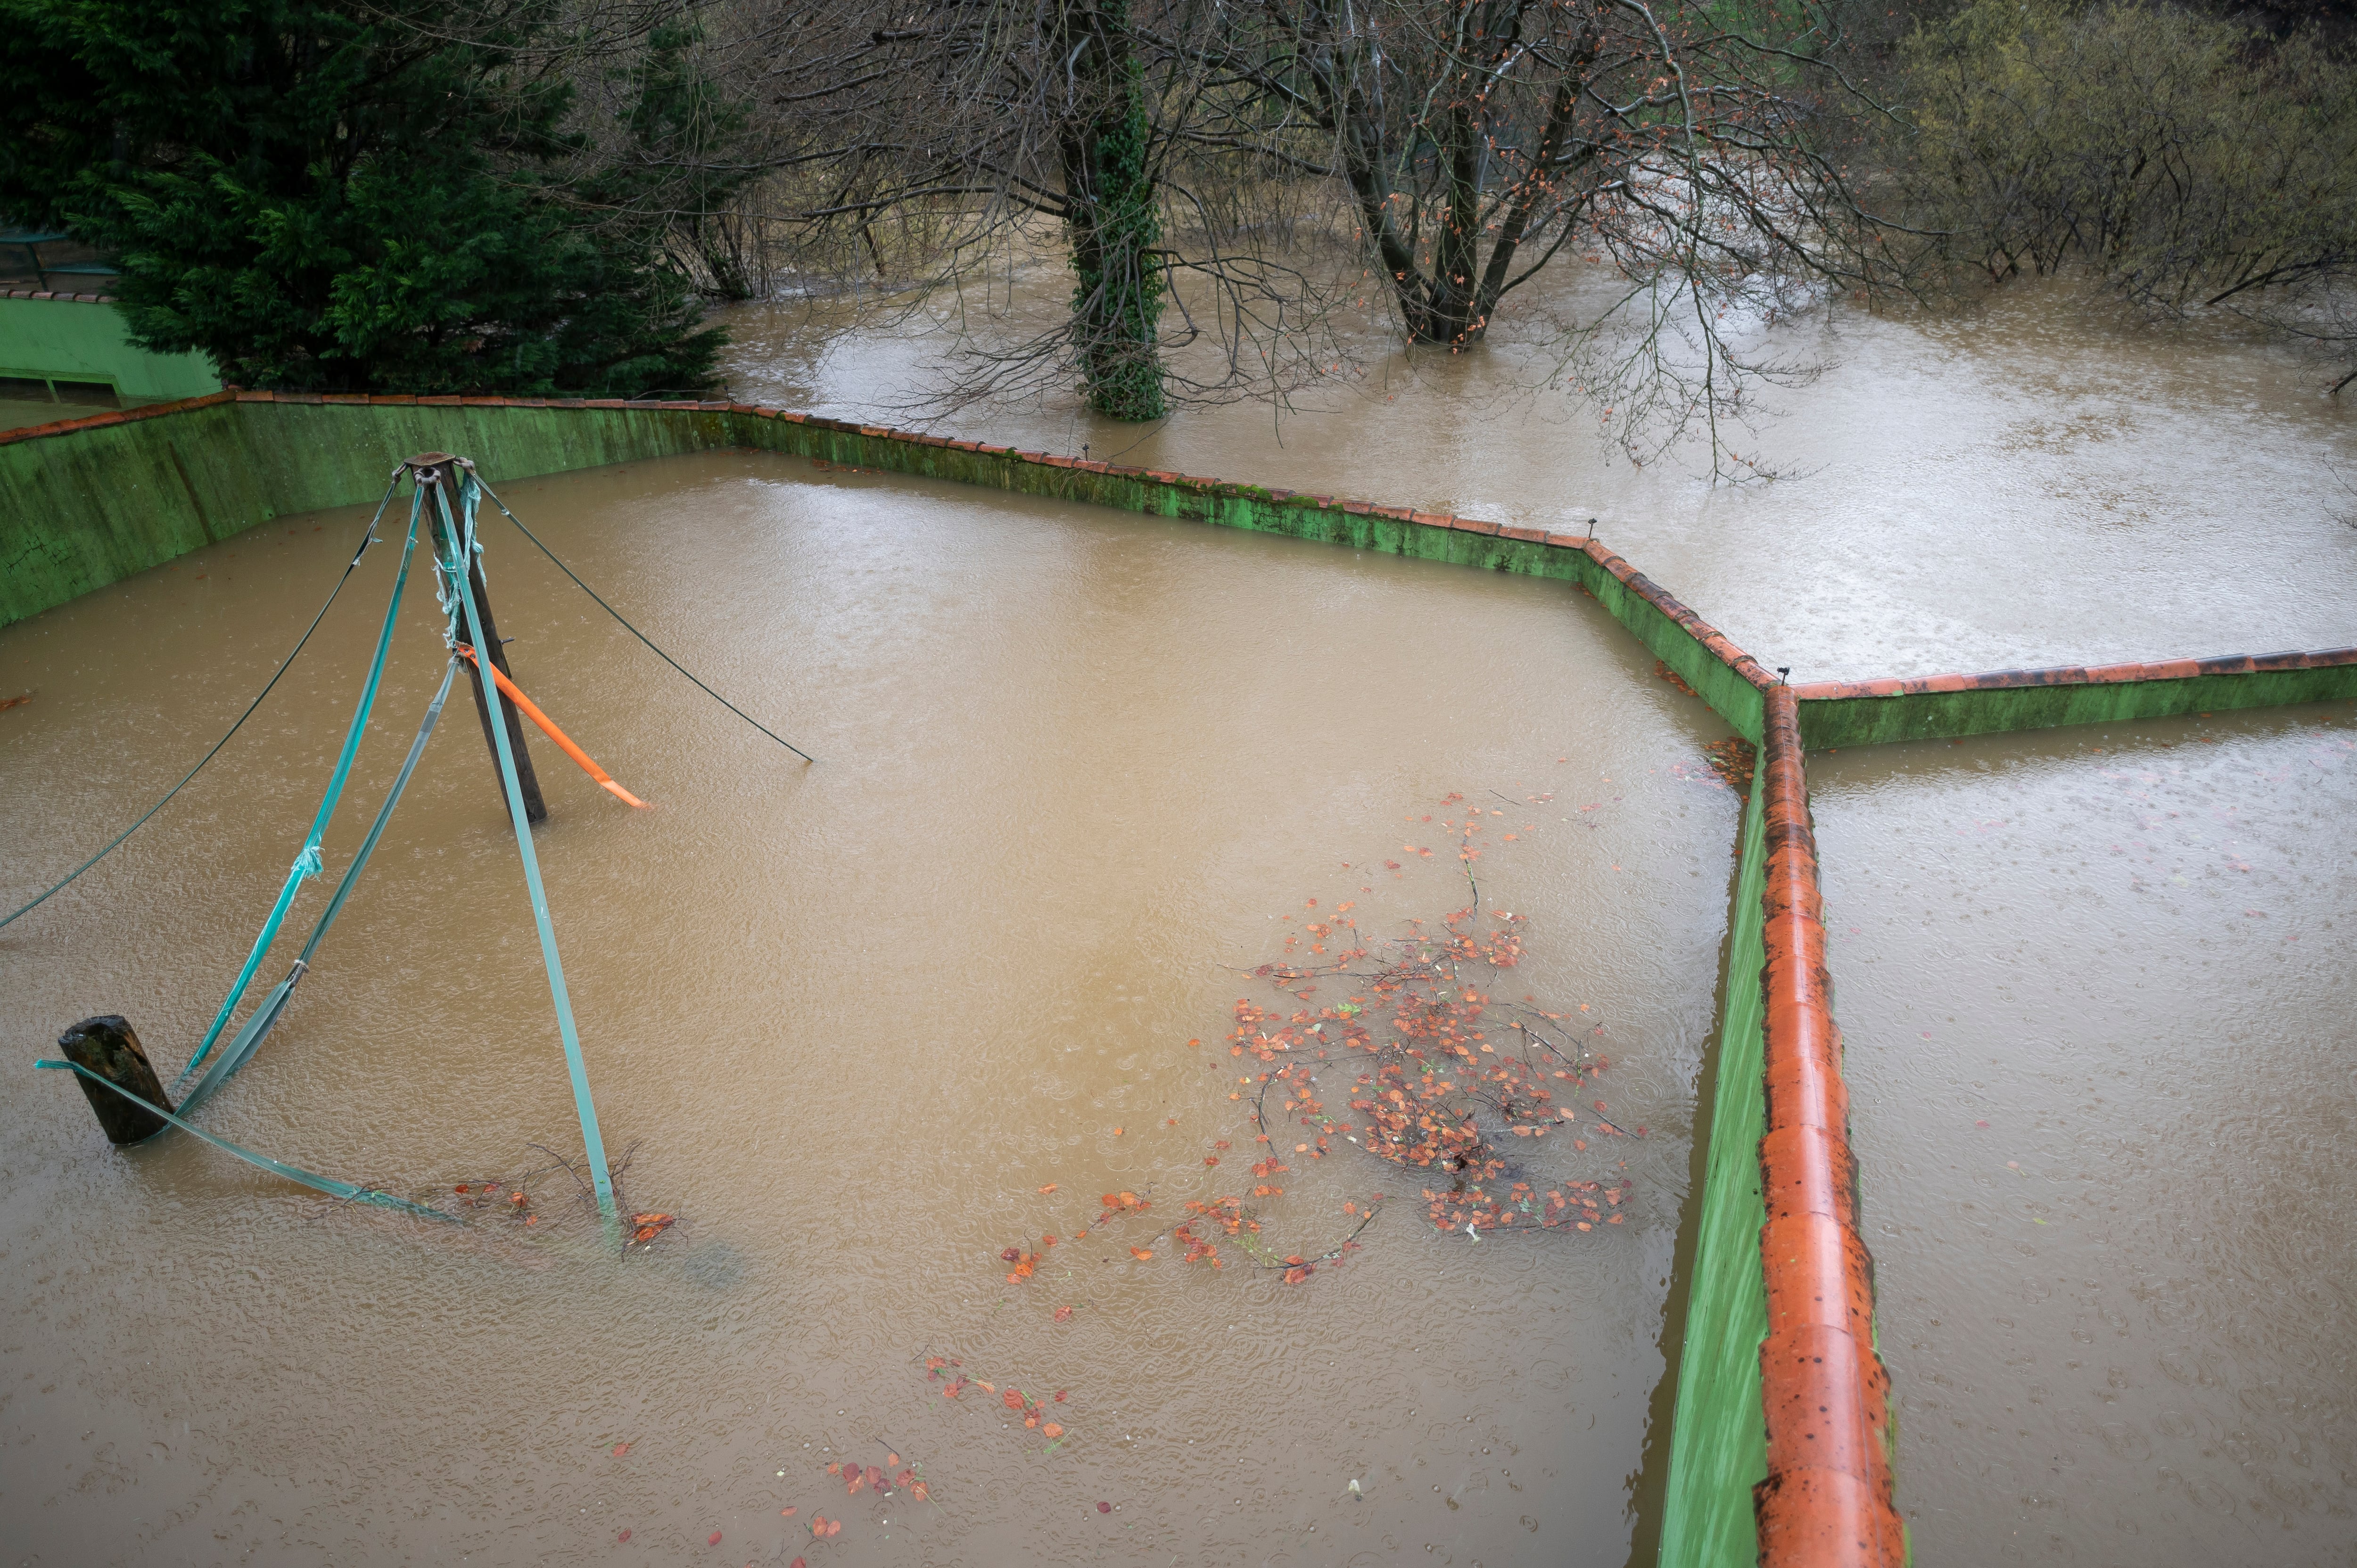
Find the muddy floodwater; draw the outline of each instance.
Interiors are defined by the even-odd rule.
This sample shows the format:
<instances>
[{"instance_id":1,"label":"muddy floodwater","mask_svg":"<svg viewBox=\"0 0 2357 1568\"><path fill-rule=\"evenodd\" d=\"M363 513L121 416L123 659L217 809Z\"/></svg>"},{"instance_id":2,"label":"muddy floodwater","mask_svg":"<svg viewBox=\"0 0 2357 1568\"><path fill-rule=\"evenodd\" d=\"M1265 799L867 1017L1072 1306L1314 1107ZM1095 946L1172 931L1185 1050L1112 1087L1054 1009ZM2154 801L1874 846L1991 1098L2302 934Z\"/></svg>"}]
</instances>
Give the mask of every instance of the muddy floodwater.
<instances>
[{"instance_id":1,"label":"muddy floodwater","mask_svg":"<svg viewBox=\"0 0 2357 1568\"><path fill-rule=\"evenodd\" d=\"M1819 755L1810 764L1829 940L1879 1302L1880 1347L1897 1390L1900 1500L1923 1568L2013 1562L2096 1564L2348 1563L2357 1537L2357 707L2336 705Z\"/></svg>"},{"instance_id":2,"label":"muddy floodwater","mask_svg":"<svg viewBox=\"0 0 2357 1568\"><path fill-rule=\"evenodd\" d=\"M1547 1563L1625 1558L1661 1466L1668 1279L1690 1176L1692 1098L1718 988L1738 802L1703 763L1725 727L1568 586L750 455L724 454L502 486L544 537L692 668L821 759L806 768L672 675L499 523L486 533L490 588L522 687L652 811L631 812L536 743L553 817L537 836L597 1101L634 1209L682 1218L623 1262L596 1247L562 1170L532 1178L527 1223L506 1195L578 1137L515 854L464 693L288 1018L202 1120L211 1131L285 1161L464 1209L456 1187L494 1184L464 1231L328 1203L174 1133L127 1155L108 1149L73 1083L28 1065L62 1026L93 1013L126 1014L169 1076L198 1040L295 852L347 719L391 576L391 549L373 553L280 692L191 790L89 877L0 936L0 1003L15 1086L0 1101L1 1524L11 1563ZM1275 1272L1182 1264L1168 1233L1189 1200L1248 1190L1257 1147L1225 1039L1232 1004L1319 906L1386 935L1465 902L1454 846L1468 803L1483 810L1482 897L1528 918L1529 959L1506 983L1575 1016L1612 1063L1595 1090L1633 1136L1547 1154L1556 1174L1631 1181L1627 1223L1539 1238L1436 1235L1405 1176L1339 1139L1324 1160L1293 1154L1264 1210L1277 1251L1329 1246L1374 1193L1394 1197L1342 1266L1290 1287ZM0 714L0 892L13 907L130 820L221 731L298 633L351 548L363 511L277 521L0 632L0 683L34 700ZM438 621L421 570L328 865L349 855L442 670ZM909 1468L927 1489L850 1495L826 1466ZM1033 1278L1009 1284L1001 1252L1052 1235ZM1057 1444L1004 1406L1008 1389L1044 1400ZM974 1385L946 1400L927 1359L952 1359ZM324 897L312 884L281 943L290 952ZM1148 1211L1101 1220L1105 1192L1143 1197Z\"/></svg>"},{"instance_id":3,"label":"muddy floodwater","mask_svg":"<svg viewBox=\"0 0 2357 1568\"><path fill-rule=\"evenodd\" d=\"M2024 287L1953 317L1815 315L1748 342L1756 354L1815 376L1808 384L1760 390L1754 426L1730 425L1727 446L1785 478L1772 484L1711 485L1705 455L1689 446L1638 467L1599 443L1595 410L1542 388L1559 356L1544 326L1593 308L1598 280L1571 267L1549 289L1517 292L1488 345L1468 355L1392 352L1376 339L1347 385L1308 388L1282 420L1256 403L1186 412L1159 425L1119 425L1064 406L901 412L943 351L937 336L904 330L840 333L844 305L734 307L726 368L734 396L1039 449L1347 496L1576 532L1587 526L1770 666L1791 665L1794 682L2343 645L2357 639L2357 403L2320 395L2332 378L2281 351L2204 333L2162 333L2093 317L2069 294ZM1041 274L1020 292L1069 290L1061 276Z\"/></svg>"},{"instance_id":4,"label":"muddy floodwater","mask_svg":"<svg viewBox=\"0 0 2357 1568\"><path fill-rule=\"evenodd\" d=\"M1900 1419L1899 1496L1923 1564L2348 1563L2357 1527L2357 1236L2352 1235L2353 855L2346 706L1816 756L1811 767L1865 1209ZM2098 320L2063 292L2023 288L1953 318L1816 317L1760 341L1819 378L1761 398L1772 416L1732 443L1789 478L1770 485L1710 486L1693 450L1637 467L1598 443L1592 413L1545 392L1543 333L1507 328L1471 356L1374 354L1355 391L1310 396L1283 421L1254 405L1189 413L1142 431L1053 407L968 411L935 424L951 434L1556 528L1586 525L1760 658L1803 681L2357 644L2357 403L2321 397L2317 370L2251 343ZM829 307L743 307L728 369L737 394L910 424L896 408L936 340L907 330L834 336ZM1577 306L1577 274L1543 304Z\"/></svg>"}]
</instances>

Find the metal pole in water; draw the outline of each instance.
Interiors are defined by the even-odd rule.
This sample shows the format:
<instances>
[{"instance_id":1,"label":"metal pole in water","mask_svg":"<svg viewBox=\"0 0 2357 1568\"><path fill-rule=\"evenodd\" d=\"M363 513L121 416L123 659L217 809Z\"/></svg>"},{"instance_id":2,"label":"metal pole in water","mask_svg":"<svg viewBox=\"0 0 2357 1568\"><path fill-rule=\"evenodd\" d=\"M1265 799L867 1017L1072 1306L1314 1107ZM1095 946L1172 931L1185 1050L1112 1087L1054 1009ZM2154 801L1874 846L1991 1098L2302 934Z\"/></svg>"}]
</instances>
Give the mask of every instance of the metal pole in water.
<instances>
[{"instance_id":1,"label":"metal pole in water","mask_svg":"<svg viewBox=\"0 0 2357 1568\"><path fill-rule=\"evenodd\" d=\"M546 820L547 811L529 753L520 714L503 693L498 697L525 804L527 821L534 825ZM468 562L468 583L480 620L490 659L500 672L513 678L488 597L479 557ZM406 460L415 483L422 488L446 489L454 499L457 495L456 459L450 454L436 452L415 456ZM467 672L493 765L495 783L499 783L499 748L492 734L490 701L486 681L476 663L468 662ZM430 498L426 510L434 510ZM504 784L500 785L504 802Z\"/></svg>"}]
</instances>

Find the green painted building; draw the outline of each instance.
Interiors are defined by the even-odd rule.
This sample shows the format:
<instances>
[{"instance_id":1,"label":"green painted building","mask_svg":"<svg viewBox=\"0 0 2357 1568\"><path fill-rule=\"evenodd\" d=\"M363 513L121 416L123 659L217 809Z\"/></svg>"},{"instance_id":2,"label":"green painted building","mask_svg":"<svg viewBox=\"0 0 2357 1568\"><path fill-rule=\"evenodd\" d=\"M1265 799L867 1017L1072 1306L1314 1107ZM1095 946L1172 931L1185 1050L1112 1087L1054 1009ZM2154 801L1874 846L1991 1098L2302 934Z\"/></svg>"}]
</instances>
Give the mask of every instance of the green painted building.
<instances>
[{"instance_id":1,"label":"green painted building","mask_svg":"<svg viewBox=\"0 0 2357 1568\"><path fill-rule=\"evenodd\" d=\"M134 403L185 398L220 391L221 384L208 360L198 353L155 354L133 346L121 314L106 295L16 288L0 293L0 380L45 384L48 395L79 403L98 388L109 389L116 401Z\"/></svg>"}]
</instances>

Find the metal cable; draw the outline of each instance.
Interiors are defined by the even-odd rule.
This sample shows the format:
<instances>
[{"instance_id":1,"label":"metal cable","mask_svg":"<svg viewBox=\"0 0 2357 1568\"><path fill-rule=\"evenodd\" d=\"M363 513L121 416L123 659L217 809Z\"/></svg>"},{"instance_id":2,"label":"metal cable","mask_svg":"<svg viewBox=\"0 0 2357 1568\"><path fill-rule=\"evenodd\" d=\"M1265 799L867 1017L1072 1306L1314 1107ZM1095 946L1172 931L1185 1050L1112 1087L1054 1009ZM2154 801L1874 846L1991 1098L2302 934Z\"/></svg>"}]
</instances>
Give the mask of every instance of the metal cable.
<instances>
[{"instance_id":1,"label":"metal cable","mask_svg":"<svg viewBox=\"0 0 2357 1568\"><path fill-rule=\"evenodd\" d=\"M2 929L48 900L97 864L153 817L208 765L254 713L306 646L370 546L378 542L374 530L398 483L398 468L344 573L293 650L246 709L190 771L138 819L60 881L0 920Z\"/></svg>"},{"instance_id":2,"label":"metal cable","mask_svg":"<svg viewBox=\"0 0 2357 1568\"><path fill-rule=\"evenodd\" d=\"M476 474L474 482L515 527L571 580L651 651L722 705L769 737L813 764L815 759L728 702L658 647L576 575L506 507L503 501Z\"/></svg>"}]
</instances>

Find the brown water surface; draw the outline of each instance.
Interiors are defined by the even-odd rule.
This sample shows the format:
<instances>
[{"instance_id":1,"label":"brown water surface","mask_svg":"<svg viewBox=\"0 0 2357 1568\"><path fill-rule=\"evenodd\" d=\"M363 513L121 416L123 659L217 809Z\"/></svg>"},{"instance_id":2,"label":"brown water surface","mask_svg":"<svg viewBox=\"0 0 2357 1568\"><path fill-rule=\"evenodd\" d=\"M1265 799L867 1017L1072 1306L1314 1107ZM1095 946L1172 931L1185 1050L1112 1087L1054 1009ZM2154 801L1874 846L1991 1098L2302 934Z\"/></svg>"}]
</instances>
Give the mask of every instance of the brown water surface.
<instances>
[{"instance_id":1,"label":"brown water surface","mask_svg":"<svg viewBox=\"0 0 2357 1568\"><path fill-rule=\"evenodd\" d=\"M1763 359L1821 371L1811 384L1760 392L1757 429L1730 431L1732 448L1791 477L1768 485L1712 486L1704 456L1689 447L1639 468L1598 440L1596 411L1542 387L1557 360L1544 323L1587 315L1600 280L1574 266L1511 296L1489 343L1466 355L1396 353L1371 332L1363 378L1305 392L1282 420L1261 403L1181 412L1160 425L1118 425L1069 404L902 412L943 351L941 337L909 328L842 332L843 304L737 306L720 316L736 338L724 361L734 396L1037 448L1129 463L1584 532L1587 526L1770 667L1791 665L1796 681L2349 645L2357 641L2357 400L2321 394L2330 378L2285 352L2213 333L2152 331L2093 314L2066 290L2023 286L1954 317L1811 314L1749 343ZM1018 282L1018 294L1061 296L1069 279L1050 266Z\"/></svg>"},{"instance_id":2,"label":"brown water surface","mask_svg":"<svg viewBox=\"0 0 2357 1568\"><path fill-rule=\"evenodd\" d=\"M1811 769L1882 1342L1900 1406L1899 1495L1925 1568L2020 1561L2127 1565L2357 1562L2357 1252L2349 889L2357 880L2349 708L1818 755ZM954 433L1146 464L1559 528L1598 519L1606 541L1762 660L1801 680L2352 645L2357 631L2357 401L2321 397L2315 370L2250 342L2101 321L2058 290L2026 289L1953 319L1818 317L1761 339L1781 359L1828 367L1740 446L1795 477L1742 489L1707 485L1693 453L1640 469L1605 452L1577 406L1530 392L1547 362L1534 332L1511 328L1471 355L1375 358L1365 395L1331 396L1279 423L1260 407L1188 413L1146 431L1048 408L958 415ZM737 393L876 417L910 385L929 339L905 331L826 336L824 314L752 306L731 317ZM1577 307L1577 274L1545 302Z\"/></svg>"},{"instance_id":3,"label":"brown water surface","mask_svg":"<svg viewBox=\"0 0 2357 1568\"><path fill-rule=\"evenodd\" d=\"M1876 1259L1880 1343L1898 1396L1900 1496L1922 1568L2023 1562L2157 1568L2357 1562L2357 710L2338 705L1818 755L1809 766L1868 1243Z\"/></svg>"},{"instance_id":4,"label":"brown water surface","mask_svg":"<svg viewBox=\"0 0 2357 1568\"><path fill-rule=\"evenodd\" d=\"M724 455L505 485L510 501L660 641L822 759L806 769L675 678L498 523L487 536L490 589L523 687L653 811L630 812L536 745L554 816L537 836L599 1107L635 1207L683 1217L654 1247L617 1263L574 1217L562 1171L532 1183L546 1232L490 1214L462 1232L326 1203L180 1135L112 1152L71 1083L27 1066L75 1018L125 1013L169 1073L191 1050L296 851L348 716L392 568L376 551L273 701L189 792L84 881L0 935L0 1012L16 1077L0 1107L0 1529L15 1563L575 1562L1546 1563L1624 1557L1663 1367L1665 1300L1729 895L1734 800L1696 764L1725 729L1590 602L1562 585L753 456ZM1512 983L1597 1019L1613 1115L1650 1135L1559 1155L1565 1174L1633 1178L1631 1222L1587 1235L1469 1240L1425 1227L1411 1179L1360 1153L1296 1165L1270 1215L1274 1240L1307 1251L1337 1239L1343 1201L1397 1194L1347 1266L1288 1288L1273 1273L1184 1268L1165 1234L1188 1198L1232 1191L1254 1146L1222 1040L1230 1005L1315 897L1383 930L1463 902L1445 831L1454 789L1494 811L1484 895L1531 918L1531 959ZM285 1161L437 1198L579 1146L523 889L473 716L460 693L374 864L280 1029L202 1121ZM360 512L277 521L0 632L0 690L34 699L0 714L0 897L13 907L131 819L219 733L291 643L350 549ZM444 662L422 569L328 865L348 857ZM1065 1391L1057 1451L979 1390L943 1400L929 1354L1005 1389ZM824 1465L920 1464L931 1498L847 1497ZM1059 1234L1036 1278L1010 1286L999 1252ZM264 977L274 979L324 898L313 884ZM1149 1213L1099 1225L1100 1193L1146 1194Z\"/></svg>"}]
</instances>

